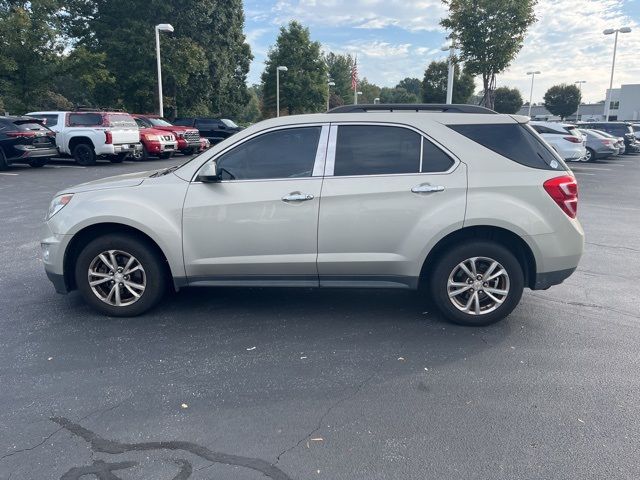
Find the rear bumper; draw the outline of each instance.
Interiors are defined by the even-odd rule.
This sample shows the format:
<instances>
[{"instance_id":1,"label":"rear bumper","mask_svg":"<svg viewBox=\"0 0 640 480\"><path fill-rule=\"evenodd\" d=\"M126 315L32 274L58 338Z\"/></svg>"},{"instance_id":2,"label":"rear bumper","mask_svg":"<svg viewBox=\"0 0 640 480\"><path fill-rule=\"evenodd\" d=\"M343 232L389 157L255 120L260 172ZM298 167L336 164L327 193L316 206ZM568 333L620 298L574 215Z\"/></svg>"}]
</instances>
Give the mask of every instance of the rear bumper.
<instances>
[{"instance_id":1,"label":"rear bumper","mask_svg":"<svg viewBox=\"0 0 640 480\"><path fill-rule=\"evenodd\" d=\"M566 279L573 274L577 267L567 269L549 272L539 273L536 276L534 285L532 286L532 290L544 290L549 288L554 285L557 285L561 283Z\"/></svg>"},{"instance_id":2,"label":"rear bumper","mask_svg":"<svg viewBox=\"0 0 640 480\"><path fill-rule=\"evenodd\" d=\"M117 155L121 153L133 153L142 149L142 145L139 141L138 143L120 144L106 144L100 148L96 147L96 154L101 155Z\"/></svg>"},{"instance_id":3,"label":"rear bumper","mask_svg":"<svg viewBox=\"0 0 640 480\"><path fill-rule=\"evenodd\" d=\"M30 146L24 145L20 145L18 146L14 146L14 154L15 154L12 158L8 158L7 162L16 162L25 161L30 159L47 157L51 158L57 156L59 153L57 147L45 148L35 148Z\"/></svg>"}]
</instances>

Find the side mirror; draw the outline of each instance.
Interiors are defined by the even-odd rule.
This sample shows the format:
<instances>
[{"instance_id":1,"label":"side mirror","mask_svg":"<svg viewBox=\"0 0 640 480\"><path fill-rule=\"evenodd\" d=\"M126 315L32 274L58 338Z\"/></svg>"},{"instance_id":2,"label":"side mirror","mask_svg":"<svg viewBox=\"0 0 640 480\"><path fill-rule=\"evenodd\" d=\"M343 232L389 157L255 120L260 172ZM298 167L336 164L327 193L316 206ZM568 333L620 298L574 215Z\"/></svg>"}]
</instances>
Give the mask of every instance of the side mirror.
<instances>
[{"instance_id":1,"label":"side mirror","mask_svg":"<svg viewBox=\"0 0 640 480\"><path fill-rule=\"evenodd\" d=\"M216 183L221 181L220 174L219 176L217 165L215 161L211 161L204 165L201 169L197 177L197 180L204 183Z\"/></svg>"}]
</instances>

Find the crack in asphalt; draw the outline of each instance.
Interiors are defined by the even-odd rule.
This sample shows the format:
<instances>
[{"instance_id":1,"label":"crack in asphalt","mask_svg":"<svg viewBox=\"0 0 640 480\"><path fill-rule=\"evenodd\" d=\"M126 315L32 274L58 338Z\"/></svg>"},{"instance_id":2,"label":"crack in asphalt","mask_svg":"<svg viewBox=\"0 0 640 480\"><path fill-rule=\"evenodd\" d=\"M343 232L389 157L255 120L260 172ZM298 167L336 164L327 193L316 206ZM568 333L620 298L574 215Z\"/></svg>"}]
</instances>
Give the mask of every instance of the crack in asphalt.
<instances>
[{"instance_id":1,"label":"crack in asphalt","mask_svg":"<svg viewBox=\"0 0 640 480\"><path fill-rule=\"evenodd\" d=\"M606 306L598 304L574 301L566 301L556 298L543 296L530 293L529 296L553 302L561 304L581 307L592 308L608 311L616 313L636 319L640 319L640 315Z\"/></svg>"},{"instance_id":2,"label":"crack in asphalt","mask_svg":"<svg viewBox=\"0 0 640 480\"><path fill-rule=\"evenodd\" d=\"M627 250L635 252L640 252L640 249L632 248L634 247L621 246L604 244L592 242L584 242L588 245L591 245L600 247L604 248L619 249Z\"/></svg>"},{"instance_id":3,"label":"crack in asphalt","mask_svg":"<svg viewBox=\"0 0 640 480\"><path fill-rule=\"evenodd\" d=\"M163 441L136 443L124 443L106 439L74 422L64 417L52 417L51 420L78 437L82 438L90 444L92 451L110 454L121 454L126 452L156 450L169 450L174 451L179 450L187 452L213 463L217 463L248 468L263 474L273 480L292 480L288 475L274 465L262 459L241 456L212 451L207 448L191 442L183 441Z\"/></svg>"},{"instance_id":4,"label":"crack in asphalt","mask_svg":"<svg viewBox=\"0 0 640 480\"><path fill-rule=\"evenodd\" d=\"M34 450L41 446L58 433L65 428L61 426L51 433L45 437L42 441L35 445L12 451L0 457L0 461L15 455L25 452L33 451ZM82 421L94 415L99 414L98 419L104 414L116 408L122 404L120 403L115 405L107 408L94 411L86 415L77 421Z\"/></svg>"},{"instance_id":5,"label":"crack in asphalt","mask_svg":"<svg viewBox=\"0 0 640 480\"><path fill-rule=\"evenodd\" d=\"M353 392L332 404L328 408L321 416L317 422L316 427L299 440L298 442L282 451L278 455L273 465L277 465L281 458L283 456L299 447L304 441L312 437L317 431L321 429L327 416L336 408L341 405L356 397L362 390L378 373L379 368L383 362L379 362L381 363L375 368L373 373L364 379L361 383L357 385Z\"/></svg>"}]
</instances>

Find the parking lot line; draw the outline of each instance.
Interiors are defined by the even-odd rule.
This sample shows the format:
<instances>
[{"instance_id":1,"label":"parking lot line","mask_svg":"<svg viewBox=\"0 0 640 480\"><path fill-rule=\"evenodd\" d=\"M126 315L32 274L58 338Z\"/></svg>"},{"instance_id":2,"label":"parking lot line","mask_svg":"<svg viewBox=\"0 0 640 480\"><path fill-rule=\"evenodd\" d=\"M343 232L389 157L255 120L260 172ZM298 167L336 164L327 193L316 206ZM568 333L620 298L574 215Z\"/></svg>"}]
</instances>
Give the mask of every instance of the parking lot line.
<instances>
[{"instance_id":1,"label":"parking lot line","mask_svg":"<svg viewBox=\"0 0 640 480\"><path fill-rule=\"evenodd\" d=\"M72 165L47 165L44 167L49 168L69 168L82 169L86 169L87 167Z\"/></svg>"},{"instance_id":2,"label":"parking lot line","mask_svg":"<svg viewBox=\"0 0 640 480\"><path fill-rule=\"evenodd\" d=\"M11 176L16 176L20 174L14 173L10 173L0 172L0 175Z\"/></svg>"},{"instance_id":3,"label":"parking lot line","mask_svg":"<svg viewBox=\"0 0 640 480\"><path fill-rule=\"evenodd\" d=\"M578 170L575 169L577 168L575 167L571 169L574 170L579 171L581 170L579 169L583 169L586 171L611 171L611 169L610 168L588 167L580 166L582 167L578 167L577 166Z\"/></svg>"},{"instance_id":4,"label":"parking lot line","mask_svg":"<svg viewBox=\"0 0 640 480\"><path fill-rule=\"evenodd\" d=\"M597 174L593 173L590 173L578 171L574 173L576 173L582 175L594 176Z\"/></svg>"}]
</instances>

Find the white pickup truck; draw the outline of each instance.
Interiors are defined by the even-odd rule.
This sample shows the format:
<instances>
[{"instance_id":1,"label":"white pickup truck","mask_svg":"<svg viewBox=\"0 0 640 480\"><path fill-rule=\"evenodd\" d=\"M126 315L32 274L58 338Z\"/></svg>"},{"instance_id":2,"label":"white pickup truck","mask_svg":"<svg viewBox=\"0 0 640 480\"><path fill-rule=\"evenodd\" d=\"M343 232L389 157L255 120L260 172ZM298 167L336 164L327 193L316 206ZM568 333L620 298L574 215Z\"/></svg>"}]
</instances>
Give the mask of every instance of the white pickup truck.
<instances>
[{"instance_id":1,"label":"white pickup truck","mask_svg":"<svg viewBox=\"0 0 640 480\"><path fill-rule=\"evenodd\" d=\"M42 120L48 128L56 132L56 140L58 148L61 154L71 156L81 165L94 165L98 157L107 158L112 162L118 163L142 148L138 126L131 115L121 112L89 111L39 111L26 114Z\"/></svg>"}]
</instances>

